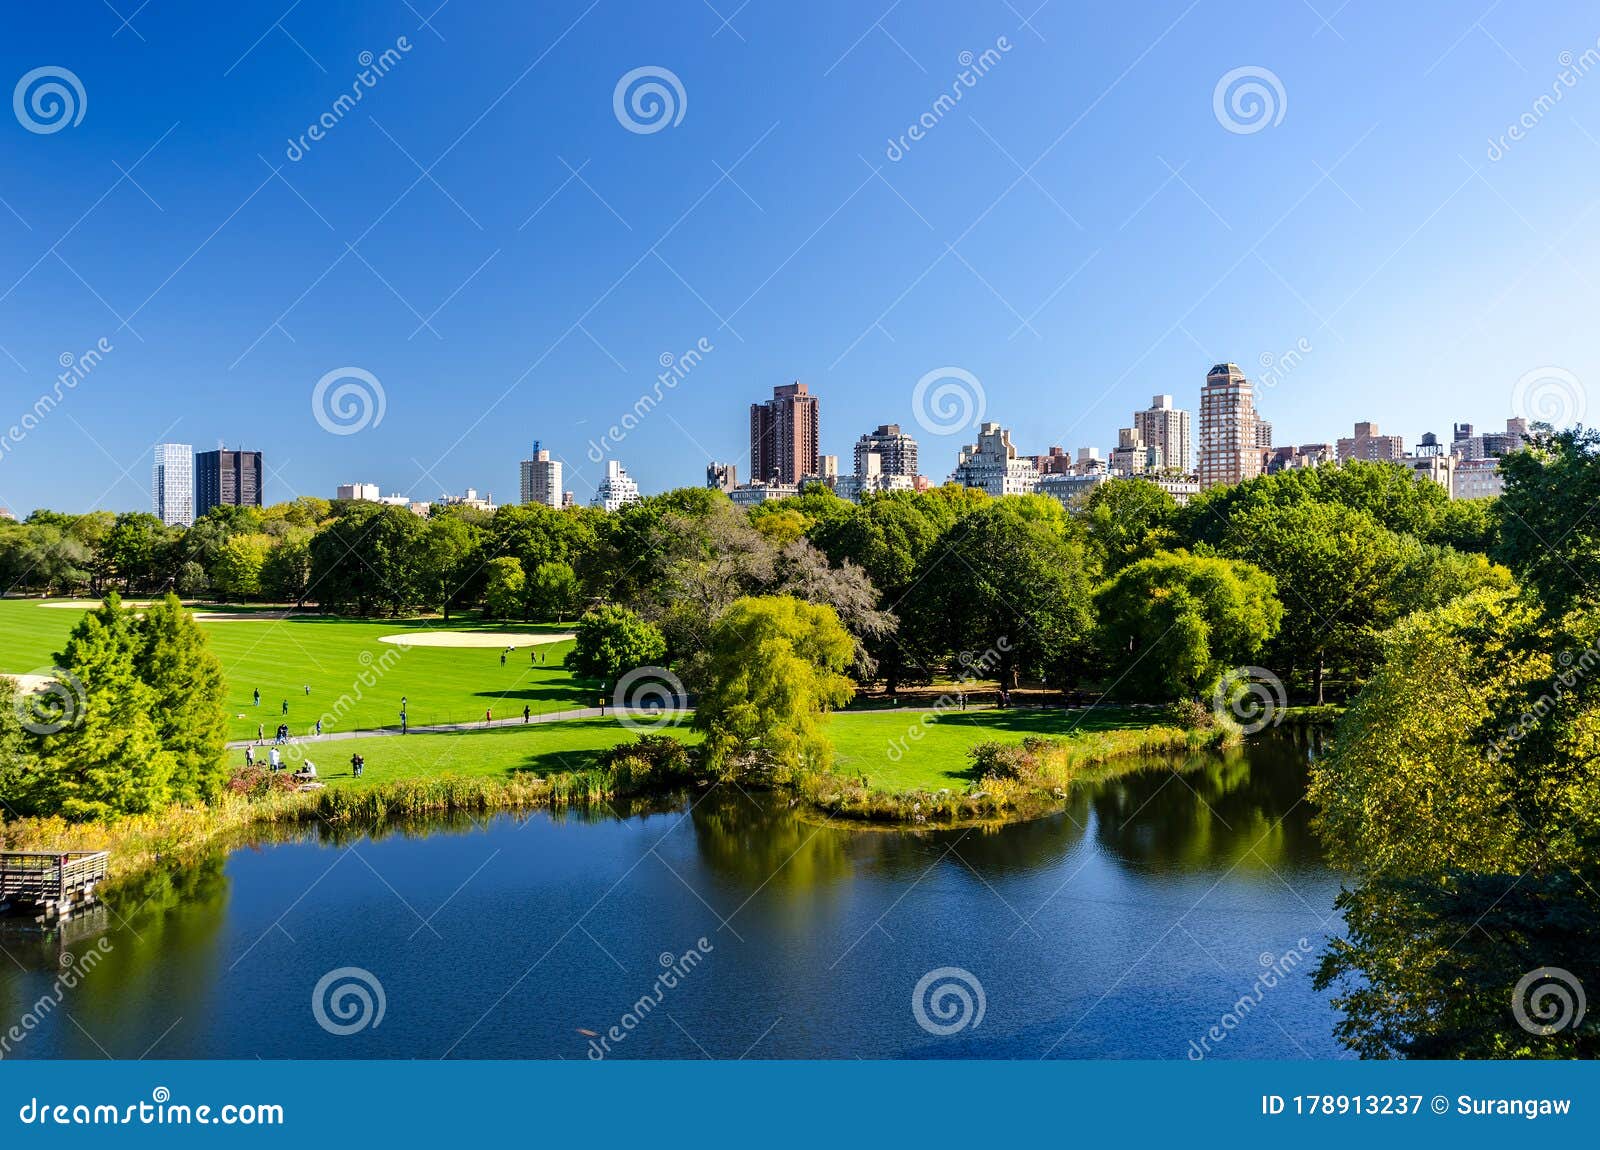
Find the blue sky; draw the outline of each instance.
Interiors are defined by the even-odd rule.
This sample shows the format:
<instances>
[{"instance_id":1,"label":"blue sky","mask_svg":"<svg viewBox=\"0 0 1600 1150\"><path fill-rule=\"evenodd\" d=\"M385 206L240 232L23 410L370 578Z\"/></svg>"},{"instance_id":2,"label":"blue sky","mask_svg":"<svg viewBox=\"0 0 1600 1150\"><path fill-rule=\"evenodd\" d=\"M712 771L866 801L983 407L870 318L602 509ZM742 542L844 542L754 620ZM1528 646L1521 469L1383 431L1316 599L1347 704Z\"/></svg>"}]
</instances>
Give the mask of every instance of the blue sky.
<instances>
[{"instance_id":1,"label":"blue sky","mask_svg":"<svg viewBox=\"0 0 1600 1150\"><path fill-rule=\"evenodd\" d=\"M68 0L5 10L0 48L6 87L40 66L70 70L84 92L82 120L45 133L0 117L0 434L54 386L59 361L107 340L113 350L43 418L0 450L0 506L147 508L150 445L161 438L262 449L273 501L359 479L424 498L470 486L515 499L518 462L535 438L569 462L567 485L586 500L602 472L587 447L652 389L662 356L713 348L614 449L647 491L701 482L708 458L747 461L747 403L796 378L822 397L823 450L845 456L862 430L896 420L920 436L924 471L942 478L966 434L918 428L912 391L926 372L956 366L981 381L986 417L1009 425L1021 450L1112 444L1133 408L1166 391L1192 409L1208 365L1229 358L1261 378L1266 358L1309 347L1258 400L1280 443L1331 440L1360 418L1415 439L1459 420L1494 426L1514 412L1519 378L1557 366L1578 382L1563 403L1575 415L1600 367L1593 336L1599 236L1600 65L1587 72L1600 22L1588 6L1349 3L856 3L483 3L389 0L339 6ZM318 380L351 366L371 374L383 391L383 417L353 434L329 434L311 406ZM683 91L682 118L653 132L628 131L612 106L618 80L641 66L671 71ZM1218 81L1238 67L1269 70L1283 93L1259 131L1229 131L1213 109ZM289 145L359 81L362 52L380 54L404 37L411 48L296 160ZM888 147L959 81L963 60L1003 41L997 60L895 160ZM1524 138L1489 146L1526 116Z\"/></svg>"}]
</instances>

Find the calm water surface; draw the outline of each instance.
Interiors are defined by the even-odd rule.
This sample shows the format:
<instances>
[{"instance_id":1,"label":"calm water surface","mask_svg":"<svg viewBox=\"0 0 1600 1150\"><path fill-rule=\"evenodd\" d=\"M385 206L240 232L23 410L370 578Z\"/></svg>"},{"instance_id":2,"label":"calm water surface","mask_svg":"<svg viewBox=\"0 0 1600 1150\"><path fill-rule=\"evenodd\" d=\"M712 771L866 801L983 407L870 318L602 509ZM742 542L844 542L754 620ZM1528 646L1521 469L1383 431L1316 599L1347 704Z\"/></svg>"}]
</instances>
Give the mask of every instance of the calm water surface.
<instances>
[{"instance_id":1,"label":"calm water surface","mask_svg":"<svg viewBox=\"0 0 1600 1150\"><path fill-rule=\"evenodd\" d=\"M5 1057L228 1058L338 1057L587 1058L591 1038L620 1027L610 1058L1144 1057L1340 1058L1331 1032L1337 1014L1310 985L1310 967L1339 922L1331 907L1338 888L1307 826L1305 748L1280 737L1176 771L1161 765L1078 791L1059 815L1005 828L926 832L833 829L797 818L783 799L721 785L662 810L624 816L535 813L338 836L322 831L247 846L119 892L100 931L63 938L1 932L0 1021L35 1019ZM370 972L384 990L382 1021L346 1036L328 1033L312 1011L313 990L325 973L346 966ZM983 989L982 1020L946 1036L924 1030L911 1006L919 979L943 966L967 971ZM636 1002L657 995L663 960L697 948L705 956L639 1018ZM96 946L104 956L76 988L56 990L63 949L81 957ZM1204 1035L1238 1014L1219 1043ZM61 1004L38 1012L42 995Z\"/></svg>"}]
</instances>

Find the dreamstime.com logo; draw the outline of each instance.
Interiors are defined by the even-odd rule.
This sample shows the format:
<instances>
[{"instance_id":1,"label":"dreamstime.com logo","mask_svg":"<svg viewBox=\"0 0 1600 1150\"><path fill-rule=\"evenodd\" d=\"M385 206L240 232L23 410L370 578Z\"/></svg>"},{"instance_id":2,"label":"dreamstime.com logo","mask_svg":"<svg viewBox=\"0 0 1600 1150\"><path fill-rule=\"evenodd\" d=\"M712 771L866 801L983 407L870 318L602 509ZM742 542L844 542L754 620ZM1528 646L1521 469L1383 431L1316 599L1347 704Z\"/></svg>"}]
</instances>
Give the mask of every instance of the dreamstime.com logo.
<instances>
[{"instance_id":1,"label":"dreamstime.com logo","mask_svg":"<svg viewBox=\"0 0 1600 1150\"><path fill-rule=\"evenodd\" d=\"M959 967L940 967L927 972L917 983L912 994L912 1014L919 1026L928 1033L937 1036L947 1036L980 1025L986 1011L986 995L980 980L971 972Z\"/></svg>"},{"instance_id":2,"label":"dreamstime.com logo","mask_svg":"<svg viewBox=\"0 0 1600 1150\"><path fill-rule=\"evenodd\" d=\"M15 87L13 97L14 115L24 128L35 134L53 134L69 126L75 127L83 121L87 105L86 91L78 76L62 66L43 66L29 71L20 78Z\"/></svg>"},{"instance_id":3,"label":"dreamstime.com logo","mask_svg":"<svg viewBox=\"0 0 1600 1150\"><path fill-rule=\"evenodd\" d=\"M670 70L659 66L641 66L626 73L618 80L613 93L613 110L618 121L625 129L636 134L651 134L681 123L686 112L687 94L678 76Z\"/></svg>"},{"instance_id":4,"label":"dreamstime.com logo","mask_svg":"<svg viewBox=\"0 0 1600 1150\"><path fill-rule=\"evenodd\" d=\"M19 685L13 696L13 707L23 729L38 735L51 735L76 725L84 719L87 706L87 694L82 680L72 671L58 667L40 668L29 675L19 677Z\"/></svg>"},{"instance_id":5,"label":"dreamstime.com logo","mask_svg":"<svg viewBox=\"0 0 1600 1150\"><path fill-rule=\"evenodd\" d=\"M1233 134L1251 134L1282 124L1287 108L1287 93L1279 77L1271 69L1252 65L1233 69L1219 79L1213 91L1213 111L1218 123Z\"/></svg>"},{"instance_id":6,"label":"dreamstime.com logo","mask_svg":"<svg viewBox=\"0 0 1600 1150\"><path fill-rule=\"evenodd\" d=\"M947 366L932 370L921 377L914 386L912 396L913 413L918 425L931 434L941 436L962 432L981 423L986 409L986 392L980 381L971 373L959 367Z\"/></svg>"},{"instance_id":7,"label":"dreamstime.com logo","mask_svg":"<svg viewBox=\"0 0 1600 1150\"><path fill-rule=\"evenodd\" d=\"M1518 982L1513 991L1511 1005L1513 1015L1520 1026L1529 1033L1537 1036L1548 1037L1570 1028L1576 1030L1586 1015L1586 999L1581 981L1569 971L1554 967L1539 967L1525 974Z\"/></svg>"},{"instance_id":8,"label":"dreamstime.com logo","mask_svg":"<svg viewBox=\"0 0 1600 1150\"><path fill-rule=\"evenodd\" d=\"M612 704L621 727L637 732L654 730L665 721L674 720L687 710L687 698L682 680L668 669L657 666L642 666L627 672L618 679L612 694Z\"/></svg>"},{"instance_id":9,"label":"dreamstime.com logo","mask_svg":"<svg viewBox=\"0 0 1600 1150\"><path fill-rule=\"evenodd\" d=\"M341 436L350 435L380 424L386 410L386 395L382 384L372 373L358 367L344 367L328 372L315 384L311 398L311 408L316 421L327 432Z\"/></svg>"},{"instance_id":10,"label":"dreamstime.com logo","mask_svg":"<svg viewBox=\"0 0 1600 1150\"><path fill-rule=\"evenodd\" d=\"M1213 693L1212 705L1213 713L1219 721L1238 727L1243 734L1253 734L1281 722L1286 701L1286 689L1281 679L1268 669L1252 666L1232 668L1221 676Z\"/></svg>"},{"instance_id":11,"label":"dreamstime.com logo","mask_svg":"<svg viewBox=\"0 0 1600 1150\"><path fill-rule=\"evenodd\" d=\"M316 983L311 996L312 1013L321 1029L336 1036L348 1036L380 1025L386 1011L386 996L379 978L366 969L357 967L341 967L329 971Z\"/></svg>"},{"instance_id":12,"label":"dreamstime.com logo","mask_svg":"<svg viewBox=\"0 0 1600 1150\"><path fill-rule=\"evenodd\" d=\"M1586 389L1575 374L1564 368L1553 366L1542 366L1524 373L1513 386L1511 406L1515 414L1532 422L1543 422L1557 428L1581 423L1586 413Z\"/></svg>"}]
</instances>

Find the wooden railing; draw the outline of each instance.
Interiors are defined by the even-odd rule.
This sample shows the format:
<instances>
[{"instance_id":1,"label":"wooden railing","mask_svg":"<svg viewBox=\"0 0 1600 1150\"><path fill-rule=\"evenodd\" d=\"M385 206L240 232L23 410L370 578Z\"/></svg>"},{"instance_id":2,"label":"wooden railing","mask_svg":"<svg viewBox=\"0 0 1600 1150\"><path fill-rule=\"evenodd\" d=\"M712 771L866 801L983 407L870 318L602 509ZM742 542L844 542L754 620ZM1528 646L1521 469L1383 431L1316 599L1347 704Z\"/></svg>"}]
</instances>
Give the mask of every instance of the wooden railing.
<instances>
[{"instance_id":1,"label":"wooden railing","mask_svg":"<svg viewBox=\"0 0 1600 1150\"><path fill-rule=\"evenodd\" d=\"M109 855L106 851L87 852L0 852L0 900L31 902L58 901L87 886L103 881L107 875Z\"/></svg>"}]
</instances>

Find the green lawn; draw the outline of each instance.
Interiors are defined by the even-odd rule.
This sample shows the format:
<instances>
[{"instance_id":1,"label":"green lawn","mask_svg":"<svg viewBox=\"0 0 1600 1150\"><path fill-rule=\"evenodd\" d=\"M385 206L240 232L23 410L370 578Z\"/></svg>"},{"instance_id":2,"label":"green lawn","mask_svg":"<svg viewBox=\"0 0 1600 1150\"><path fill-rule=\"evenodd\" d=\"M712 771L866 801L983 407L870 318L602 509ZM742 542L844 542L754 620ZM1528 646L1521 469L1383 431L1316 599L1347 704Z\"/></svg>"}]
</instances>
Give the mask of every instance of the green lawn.
<instances>
[{"instance_id":1,"label":"green lawn","mask_svg":"<svg viewBox=\"0 0 1600 1150\"><path fill-rule=\"evenodd\" d=\"M593 718L448 733L418 733L317 743L313 738L293 745L292 752L316 763L319 778L334 786L370 787L410 779L442 776L508 778L522 771L544 774L581 770L596 766L596 753L621 743L633 741L636 735L611 718ZM699 742L699 735L680 723L662 728L689 743ZM366 764L359 782L350 776L350 755L360 752ZM242 766L243 750L229 751L230 762ZM264 759L266 749L256 749Z\"/></svg>"},{"instance_id":2,"label":"green lawn","mask_svg":"<svg viewBox=\"0 0 1600 1150\"><path fill-rule=\"evenodd\" d=\"M411 726L472 721L492 707L497 718L520 713L525 705L540 713L595 705L598 691L579 683L560 665L571 641L541 645L544 665L533 664L528 647L513 650L502 667L499 648L402 647L380 641L381 636L436 630L481 630L539 634L570 632L572 626L484 624L475 619L350 620L318 617L251 618L251 611L232 609L228 620L200 622L222 663L228 688L229 739L253 738L260 722L269 735L281 720L301 735L323 716L325 731L397 725L401 699L405 697ZM0 672L25 674L49 667L80 615L74 610L42 606L40 600L0 600ZM253 690L261 690L261 706L253 706Z\"/></svg>"},{"instance_id":3,"label":"green lawn","mask_svg":"<svg viewBox=\"0 0 1600 1150\"><path fill-rule=\"evenodd\" d=\"M972 780L967 750L984 741L1019 743L1030 734L1049 737L1088 736L1105 731L1143 728L1157 721L1156 712L1116 707L1097 707L1091 710L984 709L941 713L888 710L834 714L828 734L835 747L835 769L844 775L865 776L870 787L888 791L962 789Z\"/></svg>"},{"instance_id":4,"label":"green lawn","mask_svg":"<svg viewBox=\"0 0 1600 1150\"><path fill-rule=\"evenodd\" d=\"M890 791L965 787L969 781L967 748L986 740L1019 742L1028 735L1093 737L1095 733L1148 726L1149 713L1098 707L1092 712L988 710L932 716L925 726L913 712L840 713L831 718L828 730L837 752L837 770L852 775L865 774L871 786ZM368 786L411 778L446 775L508 777L522 770L544 773L584 769L595 765L595 753L636 737L611 718L593 718L444 734L420 733L318 743L311 739L298 745L298 750L317 764L320 778L332 784ZM349 757L359 750L367 764L359 785L349 777ZM683 721L664 729L692 743L700 739ZM924 733L920 739L908 733L913 727ZM242 750L231 754L232 759L242 762Z\"/></svg>"}]
</instances>

